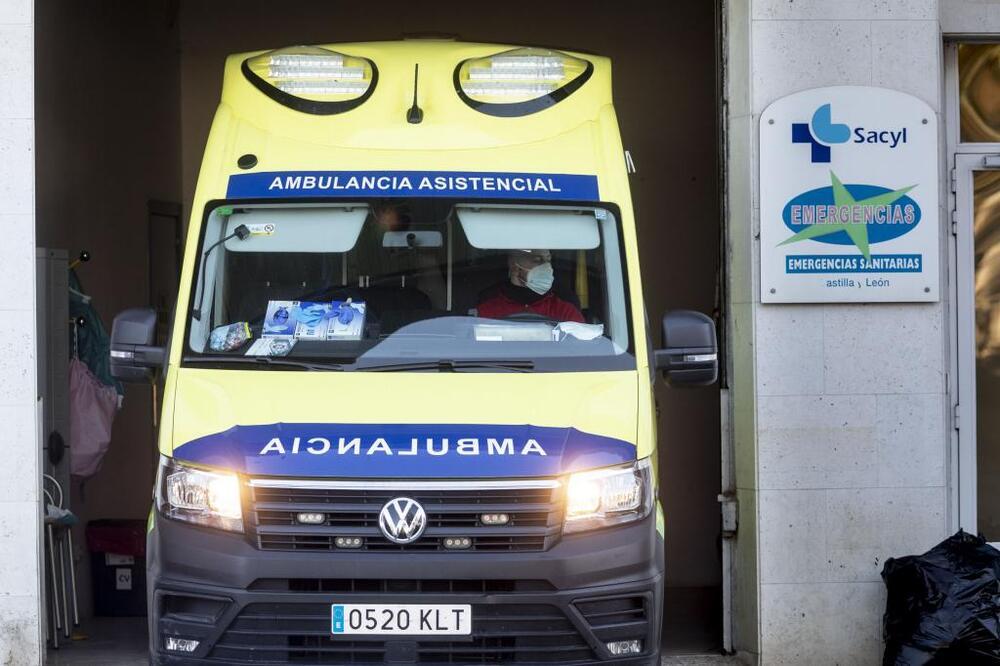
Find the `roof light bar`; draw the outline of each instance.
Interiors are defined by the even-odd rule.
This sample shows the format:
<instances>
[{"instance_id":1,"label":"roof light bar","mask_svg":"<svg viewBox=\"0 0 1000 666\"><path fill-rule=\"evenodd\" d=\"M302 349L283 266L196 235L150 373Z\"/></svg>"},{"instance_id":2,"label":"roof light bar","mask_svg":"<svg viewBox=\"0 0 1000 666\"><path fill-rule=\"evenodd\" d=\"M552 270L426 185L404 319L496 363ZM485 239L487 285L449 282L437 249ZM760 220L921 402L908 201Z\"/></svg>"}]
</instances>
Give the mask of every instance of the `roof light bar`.
<instances>
[{"instance_id":1,"label":"roof light bar","mask_svg":"<svg viewBox=\"0 0 1000 666\"><path fill-rule=\"evenodd\" d=\"M310 66L280 66L270 65L269 70L269 78L276 79L282 79L286 78L295 79L325 78L330 79L364 79L366 75L365 69L361 67L347 68L341 67L337 68Z\"/></svg>"},{"instance_id":2,"label":"roof light bar","mask_svg":"<svg viewBox=\"0 0 1000 666\"><path fill-rule=\"evenodd\" d=\"M550 93L558 87L556 83L536 82L492 81L481 81L483 82L470 83L462 88L469 96L506 96L504 95L534 97Z\"/></svg>"},{"instance_id":3,"label":"roof light bar","mask_svg":"<svg viewBox=\"0 0 1000 666\"><path fill-rule=\"evenodd\" d=\"M491 79L514 80L528 79L562 80L566 77L563 57L553 56L509 55L507 56L495 56L488 59L489 67L471 66L468 73L471 80Z\"/></svg>"},{"instance_id":4,"label":"roof light bar","mask_svg":"<svg viewBox=\"0 0 1000 666\"><path fill-rule=\"evenodd\" d=\"M490 58L491 66L495 69L520 68L526 67L554 69L562 69L564 62L564 57L561 55L515 55L498 55Z\"/></svg>"},{"instance_id":5,"label":"roof light bar","mask_svg":"<svg viewBox=\"0 0 1000 666\"><path fill-rule=\"evenodd\" d=\"M275 86L285 92L295 95L328 95L363 94L368 88L368 83L344 81L342 82L327 80L304 81L290 80L281 80L275 82Z\"/></svg>"},{"instance_id":6,"label":"roof light bar","mask_svg":"<svg viewBox=\"0 0 1000 666\"><path fill-rule=\"evenodd\" d=\"M344 62L344 55L336 52L328 52L323 54L313 53L292 53L277 51L270 54L269 65L273 67L316 67L339 68L343 66Z\"/></svg>"},{"instance_id":7,"label":"roof light bar","mask_svg":"<svg viewBox=\"0 0 1000 666\"><path fill-rule=\"evenodd\" d=\"M520 116L536 112L553 105L583 85L592 73L593 67L590 62L561 52L544 49L522 48L464 61L456 68L454 76L456 91L461 99L480 112L498 116Z\"/></svg>"},{"instance_id":8,"label":"roof light bar","mask_svg":"<svg viewBox=\"0 0 1000 666\"><path fill-rule=\"evenodd\" d=\"M469 68L469 80L519 80L523 79L532 80L563 80L565 76L562 68L539 68L526 67L522 68Z\"/></svg>"},{"instance_id":9,"label":"roof light bar","mask_svg":"<svg viewBox=\"0 0 1000 666\"><path fill-rule=\"evenodd\" d=\"M362 104L373 93L378 77L377 67L370 60L314 46L297 46L264 53L247 59L242 66L244 76L262 92L284 105L297 110L318 115L327 115L344 112Z\"/></svg>"}]
</instances>

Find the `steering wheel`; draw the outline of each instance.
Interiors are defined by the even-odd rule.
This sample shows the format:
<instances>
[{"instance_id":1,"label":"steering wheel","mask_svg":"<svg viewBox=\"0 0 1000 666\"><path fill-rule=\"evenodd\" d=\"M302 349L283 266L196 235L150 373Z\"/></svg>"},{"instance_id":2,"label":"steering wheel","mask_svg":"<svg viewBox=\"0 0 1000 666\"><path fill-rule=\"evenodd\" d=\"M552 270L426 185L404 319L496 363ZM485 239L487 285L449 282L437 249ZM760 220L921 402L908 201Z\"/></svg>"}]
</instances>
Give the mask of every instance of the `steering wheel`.
<instances>
[{"instance_id":1,"label":"steering wheel","mask_svg":"<svg viewBox=\"0 0 1000 666\"><path fill-rule=\"evenodd\" d=\"M527 322L541 322L554 324L558 324L559 320L554 319L538 313L527 311L520 312L516 312L503 317L504 320Z\"/></svg>"}]
</instances>

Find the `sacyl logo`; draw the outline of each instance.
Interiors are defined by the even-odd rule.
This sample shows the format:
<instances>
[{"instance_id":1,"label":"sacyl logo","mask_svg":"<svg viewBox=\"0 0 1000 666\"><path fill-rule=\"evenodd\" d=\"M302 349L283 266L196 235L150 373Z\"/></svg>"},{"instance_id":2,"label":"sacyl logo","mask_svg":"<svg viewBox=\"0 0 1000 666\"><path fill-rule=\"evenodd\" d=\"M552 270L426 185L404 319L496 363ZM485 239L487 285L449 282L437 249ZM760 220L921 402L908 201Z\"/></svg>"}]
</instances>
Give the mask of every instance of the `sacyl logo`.
<instances>
[{"instance_id":1,"label":"sacyl logo","mask_svg":"<svg viewBox=\"0 0 1000 666\"><path fill-rule=\"evenodd\" d=\"M831 104L827 103L817 108L809 123L792 123L792 142L810 144L810 158L812 163L831 163L831 145L850 142L857 144L875 144L884 145L891 149L907 142L907 128L891 129L871 129L859 126L852 129L848 124L833 123Z\"/></svg>"},{"instance_id":2,"label":"sacyl logo","mask_svg":"<svg viewBox=\"0 0 1000 666\"><path fill-rule=\"evenodd\" d=\"M427 520L426 512L417 501L406 497L397 497L386 503L381 510L379 516L379 526L385 537L396 544L409 544L420 538L426 528Z\"/></svg>"}]
</instances>

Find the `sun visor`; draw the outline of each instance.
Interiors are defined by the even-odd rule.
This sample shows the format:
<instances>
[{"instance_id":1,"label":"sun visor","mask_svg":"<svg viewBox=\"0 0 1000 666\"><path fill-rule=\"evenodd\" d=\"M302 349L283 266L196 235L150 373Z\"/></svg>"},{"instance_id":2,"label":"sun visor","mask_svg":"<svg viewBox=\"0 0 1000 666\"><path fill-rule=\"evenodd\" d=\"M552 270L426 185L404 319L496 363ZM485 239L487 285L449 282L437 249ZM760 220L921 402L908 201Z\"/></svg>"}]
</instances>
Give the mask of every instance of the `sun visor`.
<instances>
[{"instance_id":1,"label":"sun visor","mask_svg":"<svg viewBox=\"0 0 1000 666\"><path fill-rule=\"evenodd\" d=\"M456 206L456 213L466 236L472 246L481 249L558 249L589 250L599 247L600 237L597 218L594 209L567 209L477 206Z\"/></svg>"},{"instance_id":2,"label":"sun visor","mask_svg":"<svg viewBox=\"0 0 1000 666\"><path fill-rule=\"evenodd\" d=\"M246 209L227 217L225 236L231 235L239 225L245 225L250 231L250 236L242 240L235 236L225 242L225 250L232 252L285 252L340 253L347 252L355 246L363 225L369 213L369 207L364 204L349 204L338 206L327 206L312 208L260 208Z\"/></svg>"}]
</instances>

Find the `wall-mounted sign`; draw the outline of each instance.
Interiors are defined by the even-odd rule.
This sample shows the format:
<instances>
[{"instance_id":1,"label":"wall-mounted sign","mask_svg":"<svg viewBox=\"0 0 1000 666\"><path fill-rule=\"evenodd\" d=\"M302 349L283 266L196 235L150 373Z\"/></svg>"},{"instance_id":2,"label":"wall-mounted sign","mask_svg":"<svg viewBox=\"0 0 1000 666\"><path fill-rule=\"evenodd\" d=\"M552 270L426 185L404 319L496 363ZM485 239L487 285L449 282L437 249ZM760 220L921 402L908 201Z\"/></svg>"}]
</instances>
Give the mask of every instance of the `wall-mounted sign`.
<instances>
[{"instance_id":1,"label":"wall-mounted sign","mask_svg":"<svg viewBox=\"0 0 1000 666\"><path fill-rule=\"evenodd\" d=\"M846 86L807 90L779 99L766 109L760 119L760 217L761 302L769 303L820 302L897 302L936 301L939 297L939 169L936 115L926 103L908 94L882 88Z\"/></svg>"}]
</instances>

